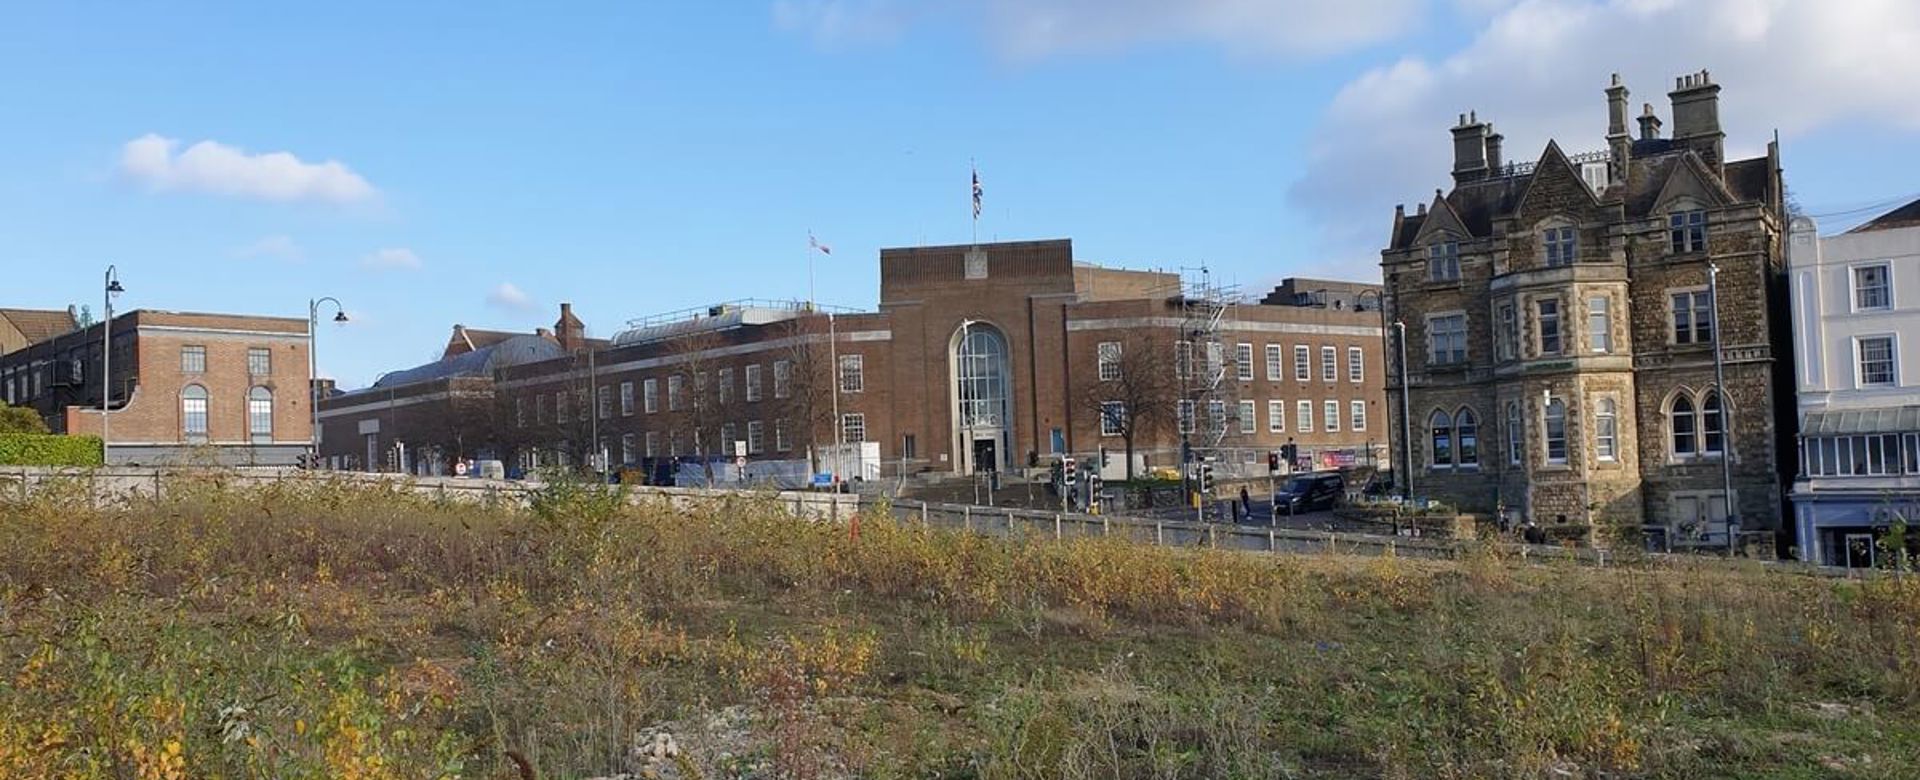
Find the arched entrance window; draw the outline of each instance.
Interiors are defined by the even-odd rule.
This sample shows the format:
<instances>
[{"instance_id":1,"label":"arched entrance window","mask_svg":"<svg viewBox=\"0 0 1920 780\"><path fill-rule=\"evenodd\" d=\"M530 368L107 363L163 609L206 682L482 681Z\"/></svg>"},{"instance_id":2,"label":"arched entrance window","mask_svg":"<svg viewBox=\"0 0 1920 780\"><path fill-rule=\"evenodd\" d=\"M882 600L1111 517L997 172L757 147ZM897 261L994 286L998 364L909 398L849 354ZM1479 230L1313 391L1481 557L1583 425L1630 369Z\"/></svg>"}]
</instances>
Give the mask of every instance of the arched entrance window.
<instances>
[{"instance_id":1,"label":"arched entrance window","mask_svg":"<svg viewBox=\"0 0 1920 780\"><path fill-rule=\"evenodd\" d=\"M1007 341L997 327L969 320L956 331L952 344L954 423L960 447L959 465L962 472L996 471L1009 461L1011 437L1010 370Z\"/></svg>"},{"instance_id":2,"label":"arched entrance window","mask_svg":"<svg viewBox=\"0 0 1920 780\"><path fill-rule=\"evenodd\" d=\"M208 437L208 409L209 399L207 390L202 385L195 384L184 387L181 394L182 435L188 443L205 443Z\"/></svg>"}]
</instances>

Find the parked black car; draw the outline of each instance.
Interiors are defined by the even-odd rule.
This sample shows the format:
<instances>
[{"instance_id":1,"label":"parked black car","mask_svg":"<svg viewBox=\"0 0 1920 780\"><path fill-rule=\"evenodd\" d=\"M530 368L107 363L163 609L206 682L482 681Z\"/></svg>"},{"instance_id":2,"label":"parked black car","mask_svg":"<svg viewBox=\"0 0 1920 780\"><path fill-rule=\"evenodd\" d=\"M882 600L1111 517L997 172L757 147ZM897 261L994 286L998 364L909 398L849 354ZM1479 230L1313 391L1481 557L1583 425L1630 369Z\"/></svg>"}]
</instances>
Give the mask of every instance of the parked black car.
<instances>
[{"instance_id":1,"label":"parked black car","mask_svg":"<svg viewBox=\"0 0 1920 780\"><path fill-rule=\"evenodd\" d=\"M1276 517L1289 513L1309 512L1318 509L1330 509L1340 504L1346 496L1346 484L1343 475L1337 472L1316 472L1292 476L1273 496L1273 509Z\"/></svg>"}]
</instances>

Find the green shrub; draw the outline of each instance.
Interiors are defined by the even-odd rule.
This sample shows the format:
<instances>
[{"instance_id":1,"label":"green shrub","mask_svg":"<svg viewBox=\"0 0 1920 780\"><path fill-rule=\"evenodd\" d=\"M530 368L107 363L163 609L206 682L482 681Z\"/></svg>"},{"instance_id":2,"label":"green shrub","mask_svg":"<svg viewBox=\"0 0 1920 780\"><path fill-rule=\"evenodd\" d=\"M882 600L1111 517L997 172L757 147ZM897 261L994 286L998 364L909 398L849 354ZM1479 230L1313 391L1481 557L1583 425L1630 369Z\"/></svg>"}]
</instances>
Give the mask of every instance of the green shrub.
<instances>
[{"instance_id":1,"label":"green shrub","mask_svg":"<svg viewBox=\"0 0 1920 780\"><path fill-rule=\"evenodd\" d=\"M72 436L18 433L2 433L0 437L0 465L63 466L91 467L103 465L102 439L94 436Z\"/></svg>"},{"instance_id":2,"label":"green shrub","mask_svg":"<svg viewBox=\"0 0 1920 780\"><path fill-rule=\"evenodd\" d=\"M10 406L4 402L0 402L0 434L22 433L33 434L46 434L48 430L44 422L32 408Z\"/></svg>"}]
</instances>

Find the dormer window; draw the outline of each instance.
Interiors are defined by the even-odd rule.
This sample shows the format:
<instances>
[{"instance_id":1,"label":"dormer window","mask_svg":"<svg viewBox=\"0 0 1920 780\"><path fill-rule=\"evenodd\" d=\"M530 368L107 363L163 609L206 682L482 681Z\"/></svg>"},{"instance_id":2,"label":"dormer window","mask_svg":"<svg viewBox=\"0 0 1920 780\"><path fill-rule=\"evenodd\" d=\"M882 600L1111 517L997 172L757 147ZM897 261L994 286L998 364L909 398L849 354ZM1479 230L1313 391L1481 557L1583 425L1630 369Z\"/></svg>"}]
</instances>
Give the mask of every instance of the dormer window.
<instances>
[{"instance_id":1,"label":"dormer window","mask_svg":"<svg viewBox=\"0 0 1920 780\"><path fill-rule=\"evenodd\" d=\"M1457 281L1460 277L1459 251L1458 242L1446 241L1429 246L1428 269L1430 281Z\"/></svg>"},{"instance_id":2,"label":"dormer window","mask_svg":"<svg viewBox=\"0 0 1920 780\"><path fill-rule=\"evenodd\" d=\"M1548 267L1571 266L1576 260L1577 241L1574 227L1550 227L1544 231L1545 263Z\"/></svg>"},{"instance_id":3,"label":"dormer window","mask_svg":"<svg viewBox=\"0 0 1920 780\"><path fill-rule=\"evenodd\" d=\"M1693 209L1673 212L1670 216L1670 251L1675 254L1691 253L1704 251L1706 247L1706 211L1701 209Z\"/></svg>"}]
</instances>

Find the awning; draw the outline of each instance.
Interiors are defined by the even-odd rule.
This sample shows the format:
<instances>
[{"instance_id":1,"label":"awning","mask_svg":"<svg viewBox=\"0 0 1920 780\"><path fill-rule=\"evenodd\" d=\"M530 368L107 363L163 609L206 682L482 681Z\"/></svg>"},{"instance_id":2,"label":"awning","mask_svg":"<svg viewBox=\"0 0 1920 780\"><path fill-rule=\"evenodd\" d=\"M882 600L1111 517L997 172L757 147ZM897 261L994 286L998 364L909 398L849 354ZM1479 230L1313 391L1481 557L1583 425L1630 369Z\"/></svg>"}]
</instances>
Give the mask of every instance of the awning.
<instances>
[{"instance_id":1,"label":"awning","mask_svg":"<svg viewBox=\"0 0 1920 780\"><path fill-rule=\"evenodd\" d=\"M1907 406L1809 412L1802 418L1800 434L1804 436L1827 436L1913 432L1920 431L1920 404Z\"/></svg>"}]
</instances>

